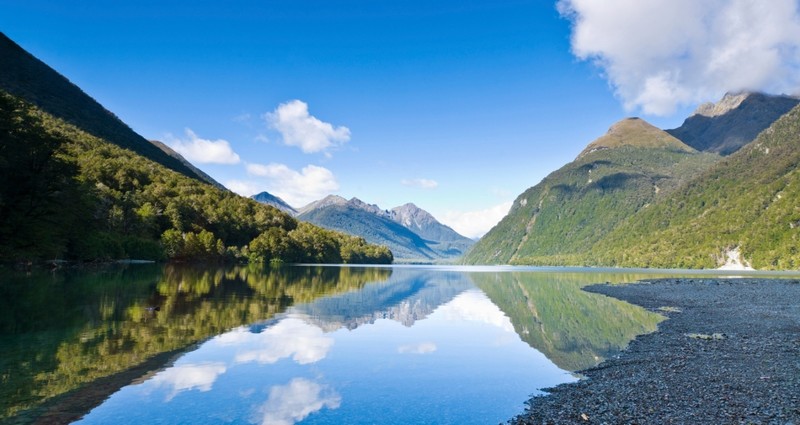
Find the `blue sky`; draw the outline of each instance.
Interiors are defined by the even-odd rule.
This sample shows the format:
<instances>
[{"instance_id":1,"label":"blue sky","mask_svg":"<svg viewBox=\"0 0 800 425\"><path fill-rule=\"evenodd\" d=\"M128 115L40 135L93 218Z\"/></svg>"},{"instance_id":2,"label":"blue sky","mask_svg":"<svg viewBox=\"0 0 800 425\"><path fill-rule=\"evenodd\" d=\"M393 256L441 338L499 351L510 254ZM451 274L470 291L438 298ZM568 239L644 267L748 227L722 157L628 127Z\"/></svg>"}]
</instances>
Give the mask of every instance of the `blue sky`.
<instances>
[{"instance_id":1,"label":"blue sky","mask_svg":"<svg viewBox=\"0 0 800 425\"><path fill-rule=\"evenodd\" d=\"M755 1L733 0L685 1L578 0L408 1L359 0L231 1L0 1L0 30L78 85L142 135L168 143L220 182L245 196L265 189L298 207L331 193L361 199L388 209L412 201L466 235L479 236L500 219L517 195L572 159L613 123L627 116L641 116L660 128L675 128L701 101L716 100L726 91L748 89L797 93L799 29L796 0L774 0L768 10ZM739 28L741 37L722 37Z\"/></svg>"}]
</instances>

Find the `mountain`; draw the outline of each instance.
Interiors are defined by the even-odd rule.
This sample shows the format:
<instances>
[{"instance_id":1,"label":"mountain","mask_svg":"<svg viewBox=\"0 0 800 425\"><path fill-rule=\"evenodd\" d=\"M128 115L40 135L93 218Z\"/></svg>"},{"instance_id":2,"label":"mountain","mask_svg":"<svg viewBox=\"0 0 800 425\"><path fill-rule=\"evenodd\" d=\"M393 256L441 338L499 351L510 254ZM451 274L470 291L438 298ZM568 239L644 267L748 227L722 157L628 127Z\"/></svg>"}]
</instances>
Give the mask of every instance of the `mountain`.
<instances>
[{"instance_id":1,"label":"mountain","mask_svg":"<svg viewBox=\"0 0 800 425\"><path fill-rule=\"evenodd\" d=\"M176 158L169 155L135 132L117 117L56 71L23 49L4 34L0 33L0 89L16 97L35 105L41 110L74 126L92 135L132 151L157 163L192 178L214 184L214 180L207 180Z\"/></svg>"},{"instance_id":2,"label":"mountain","mask_svg":"<svg viewBox=\"0 0 800 425\"><path fill-rule=\"evenodd\" d=\"M284 201L279 197L273 195L265 191L258 194L251 196L251 200L252 199L262 204L270 205L288 214L295 216L298 214L298 211Z\"/></svg>"},{"instance_id":3,"label":"mountain","mask_svg":"<svg viewBox=\"0 0 800 425\"><path fill-rule=\"evenodd\" d=\"M298 213L301 215L314 210L323 208L329 206L339 205L340 206L345 205L349 202L345 198L335 195L329 195L324 198L320 200L314 201L305 206L298 209Z\"/></svg>"},{"instance_id":4,"label":"mountain","mask_svg":"<svg viewBox=\"0 0 800 425\"><path fill-rule=\"evenodd\" d=\"M376 214L372 208L363 208L366 204L355 198L342 204L339 199L328 197L326 202L319 201L318 208L303 208L297 218L304 221L329 229L361 237L370 243L386 246L391 250L396 260L417 261L428 262L444 257L431 248L425 240L409 229L392 220L387 216Z\"/></svg>"},{"instance_id":5,"label":"mountain","mask_svg":"<svg viewBox=\"0 0 800 425\"><path fill-rule=\"evenodd\" d=\"M796 247L800 236L800 217L793 201L800 195L800 178L797 170L800 163L800 107L796 98L753 93L727 94L719 103L703 105L677 129L664 132L640 120L628 119L614 125L606 135L593 142L572 162L553 173L518 197L508 215L475 245L465 258L466 263L618 266L627 267L714 268L733 263L763 269L795 269L800 266L800 256Z\"/></svg>"},{"instance_id":6,"label":"mountain","mask_svg":"<svg viewBox=\"0 0 800 425\"><path fill-rule=\"evenodd\" d=\"M662 131L643 120L639 118L634 117L622 120L611 126L607 133L589 144L579 155L578 159L590 153L606 149L613 149L628 146L633 147L659 149L689 152L694 152L692 148L666 132Z\"/></svg>"},{"instance_id":7,"label":"mountain","mask_svg":"<svg viewBox=\"0 0 800 425\"><path fill-rule=\"evenodd\" d=\"M752 142L710 168L686 185L666 196L616 229L594 248L597 263L624 266L711 268L721 266L730 255L742 254L744 262L758 269L797 269L800 265L800 253L797 248L800 237L800 216L797 205L800 192L800 106L797 106L766 129Z\"/></svg>"},{"instance_id":8,"label":"mountain","mask_svg":"<svg viewBox=\"0 0 800 425\"><path fill-rule=\"evenodd\" d=\"M408 262L430 262L457 257L464 254L465 250L472 244L471 240L458 234L450 228L438 222L433 216L412 204L408 204L389 210L382 209L376 205L366 203L357 198L347 200L334 194L299 209L297 218L327 228L362 237L374 244L387 246L393 253L396 259Z\"/></svg>"},{"instance_id":9,"label":"mountain","mask_svg":"<svg viewBox=\"0 0 800 425\"><path fill-rule=\"evenodd\" d=\"M549 175L538 184L528 189L516 199L509 213L469 251L464 260L467 264L573 264L624 220L677 188L716 162L719 157L713 154L698 152L667 133L638 118L629 118L614 124L605 135L592 142L575 160Z\"/></svg>"},{"instance_id":10,"label":"mountain","mask_svg":"<svg viewBox=\"0 0 800 425\"><path fill-rule=\"evenodd\" d=\"M430 213L418 207L412 203L408 203L401 206L396 207L391 210L391 218L422 237L428 241L435 242L434 249L444 252L452 252L456 256L461 255L467 251L475 242L436 220Z\"/></svg>"},{"instance_id":11,"label":"mountain","mask_svg":"<svg viewBox=\"0 0 800 425\"><path fill-rule=\"evenodd\" d=\"M698 150L728 155L736 151L753 140L760 133L780 117L799 104L800 99L784 95L778 96L756 93L742 92L744 93L727 94L717 103L706 103L699 106L693 115L686 119L680 127L666 131L688 145Z\"/></svg>"}]
</instances>

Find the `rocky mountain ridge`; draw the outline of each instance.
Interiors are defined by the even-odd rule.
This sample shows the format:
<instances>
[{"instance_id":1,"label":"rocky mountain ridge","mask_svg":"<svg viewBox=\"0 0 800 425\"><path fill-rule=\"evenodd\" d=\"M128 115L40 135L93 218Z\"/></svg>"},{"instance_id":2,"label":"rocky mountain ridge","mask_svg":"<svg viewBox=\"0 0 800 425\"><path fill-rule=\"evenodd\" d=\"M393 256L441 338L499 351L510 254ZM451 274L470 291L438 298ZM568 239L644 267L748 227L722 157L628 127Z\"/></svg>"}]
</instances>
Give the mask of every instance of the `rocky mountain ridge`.
<instances>
[{"instance_id":1,"label":"rocky mountain ridge","mask_svg":"<svg viewBox=\"0 0 800 425\"><path fill-rule=\"evenodd\" d=\"M369 242L388 246L393 251L396 260L411 262L432 262L453 259L462 255L471 247L474 241L459 234L449 227L441 223L426 211L410 203L387 210L376 205L367 203L355 197L348 200L337 195L330 195L298 209L297 218L324 227L363 237Z\"/></svg>"}]
</instances>

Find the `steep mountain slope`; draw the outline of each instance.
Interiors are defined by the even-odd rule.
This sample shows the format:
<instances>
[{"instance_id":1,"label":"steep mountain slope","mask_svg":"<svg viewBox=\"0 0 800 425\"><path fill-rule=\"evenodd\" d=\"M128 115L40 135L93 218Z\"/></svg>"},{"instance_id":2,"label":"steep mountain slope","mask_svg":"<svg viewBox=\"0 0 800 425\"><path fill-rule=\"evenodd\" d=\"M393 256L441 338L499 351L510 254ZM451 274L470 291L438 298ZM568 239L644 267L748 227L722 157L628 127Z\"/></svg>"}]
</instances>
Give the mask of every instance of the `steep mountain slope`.
<instances>
[{"instance_id":1,"label":"steep mountain slope","mask_svg":"<svg viewBox=\"0 0 800 425\"><path fill-rule=\"evenodd\" d=\"M252 196L250 198L260 203L272 206L290 215L296 216L299 212L280 198L265 191Z\"/></svg>"},{"instance_id":2,"label":"steep mountain slope","mask_svg":"<svg viewBox=\"0 0 800 425\"><path fill-rule=\"evenodd\" d=\"M136 133L118 118L56 71L27 52L2 33L0 35L0 89L37 106L40 109L75 126L92 135L134 152L168 168L195 179L206 181L203 175L197 174L178 159L169 155ZM217 183L210 179L209 183Z\"/></svg>"},{"instance_id":3,"label":"steep mountain slope","mask_svg":"<svg viewBox=\"0 0 800 425\"><path fill-rule=\"evenodd\" d=\"M447 252L451 252L455 255L461 255L466 252L475 242L436 220L431 214L412 203L408 203L401 206L396 207L391 210L392 215L392 219L406 227L422 237L430 243L435 243L432 247L438 251Z\"/></svg>"},{"instance_id":4,"label":"steep mountain slope","mask_svg":"<svg viewBox=\"0 0 800 425\"><path fill-rule=\"evenodd\" d=\"M572 264L625 219L676 188L718 160L716 155L697 152L668 134L637 118L631 118L619 122L610 128L607 134L591 143L575 160L549 175L543 181L527 190L516 199L508 215L476 244L464 259L467 264Z\"/></svg>"},{"instance_id":5,"label":"steep mountain slope","mask_svg":"<svg viewBox=\"0 0 800 425\"><path fill-rule=\"evenodd\" d=\"M724 159L688 184L668 195L618 228L593 249L597 263L625 266L677 267L716 267L724 263L727 253L738 247L745 260L758 269L795 269L800 267L800 210L797 205L800 194L800 107L795 107L758 136L755 141Z\"/></svg>"},{"instance_id":6,"label":"steep mountain slope","mask_svg":"<svg viewBox=\"0 0 800 425\"><path fill-rule=\"evenodd\" d=\"M408 262L429 262L461 256L473 242L469 239L460 235L450 228L438 222L432 215L410 203L390 210L382 209L376 205L366 203L356 198L348 200L335 195L330 195L323 199L312 203L300 209L297 218L323 227L340 231L365 238L368 242L389 247L397 259Z\"/></svg>"},{"instance_id":7,"label":"steep mountain slope","mask_svg":"<svg viewBox=\"0 0 800 425\"><path fill-rule=\"evenodd\" d=\"M697 150L718 153L722 155L729 155L753 140L762 131L768 127L777 119L800 103L800 99L788 96L776 96L759 93L746 93L726 94L717 104L707 103L699 106L693 115L686 119L680 127L666 131Z\"/></svg>"}]
</instances>

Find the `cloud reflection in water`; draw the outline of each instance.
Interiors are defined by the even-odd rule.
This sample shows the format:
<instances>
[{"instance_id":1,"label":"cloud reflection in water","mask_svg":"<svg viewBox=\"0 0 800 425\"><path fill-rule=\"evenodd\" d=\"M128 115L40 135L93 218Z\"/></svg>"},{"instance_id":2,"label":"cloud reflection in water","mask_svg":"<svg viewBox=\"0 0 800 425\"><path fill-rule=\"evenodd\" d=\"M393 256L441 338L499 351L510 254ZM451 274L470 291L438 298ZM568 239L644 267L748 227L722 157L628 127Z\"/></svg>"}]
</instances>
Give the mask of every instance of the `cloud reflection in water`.
<instances>
[{"instance_id":1,"label":"cloud reflection in water","mask_svg":"<svg viewBox=\"0 0 800 425\"><path fill-rule=\"evenodd\" d=\"M258 414L254 423L260 423L264 425L291 425L301 421L311 414L324 408L337 409L341 403L340 395L328 387L304 378L295 378L286 385L271 386L268 401L258 408Z\"/></svg>"}]
</instances>

